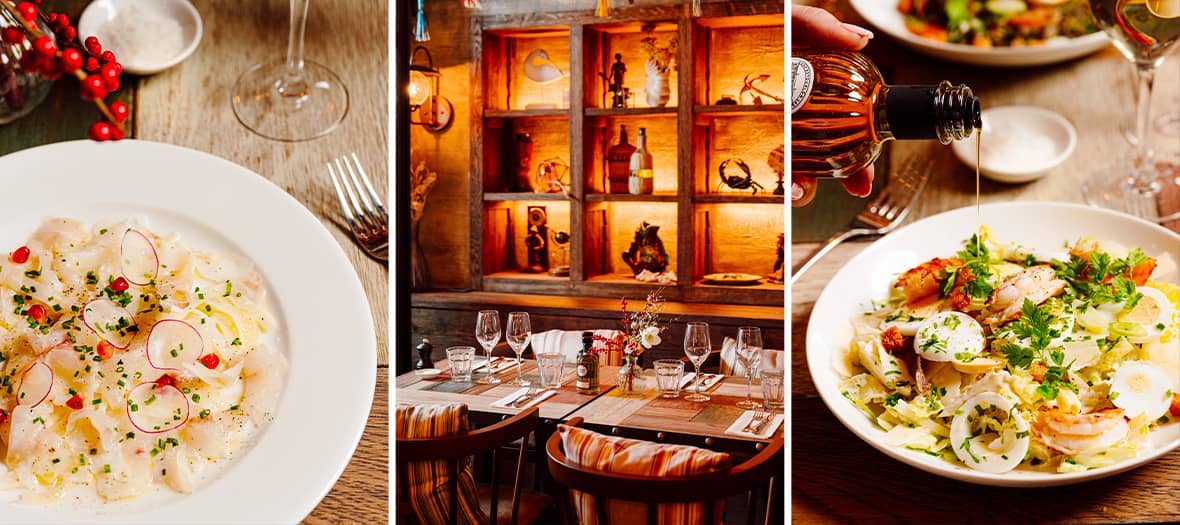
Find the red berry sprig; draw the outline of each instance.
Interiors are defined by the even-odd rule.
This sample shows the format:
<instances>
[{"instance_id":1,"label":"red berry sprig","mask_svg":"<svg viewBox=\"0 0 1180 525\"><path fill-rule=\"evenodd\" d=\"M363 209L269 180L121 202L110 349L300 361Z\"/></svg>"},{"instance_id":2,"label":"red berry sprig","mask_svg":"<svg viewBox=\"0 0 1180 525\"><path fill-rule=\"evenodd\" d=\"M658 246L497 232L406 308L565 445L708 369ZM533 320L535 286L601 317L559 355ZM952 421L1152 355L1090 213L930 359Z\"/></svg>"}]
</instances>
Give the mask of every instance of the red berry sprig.
<instances>
[{"instance_id":1,"label":"red berry sprig","mask_svg":"<svg viewBox=\"0 0 1180 525\"><path fill-rule=\"evenodd\" d=\"M108 94L119 89L122 68L113 52L103 49L98 39L92 36L79 43L77 30L66 15L58 13L41 14L34 2L24 1L0 0L0 6L20 22L22 27L7 27L0 31L0 39L11 45L23 44L28 39L31 43L32 50L22 56L20 67L27 72L39 74L48 79L55 80L64 74L74 75L81 83L80 92L82 98L93 101L105 118L92 125L88 131L88 136L95 141L120 140L126 136L124 123L129 115L128 107L123 102L116 102L108 106L104 100ZM58 42L39 29L36 22L39 16L51 28Z\"/></svg>"}]
</instances>

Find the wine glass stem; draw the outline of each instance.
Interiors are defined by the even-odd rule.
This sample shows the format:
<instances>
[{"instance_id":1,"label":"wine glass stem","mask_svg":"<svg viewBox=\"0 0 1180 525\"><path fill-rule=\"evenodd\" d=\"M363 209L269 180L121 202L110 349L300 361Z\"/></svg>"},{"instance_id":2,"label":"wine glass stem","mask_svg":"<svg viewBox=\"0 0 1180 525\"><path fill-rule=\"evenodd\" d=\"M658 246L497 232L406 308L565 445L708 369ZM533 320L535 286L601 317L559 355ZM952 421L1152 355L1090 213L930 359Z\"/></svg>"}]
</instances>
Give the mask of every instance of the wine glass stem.
<instances>
[{"instance_id":1,"label":"wine glass stem","mask_svg":"<svg viewBox=\"0 0 1180 525\"><path fill-rule=\"evenodd\" d=\"M285 76L280 82L278 89L283 96L301 96L306 90L306 85L303 74L304 68L304 39L307 16L310 0L290 0L290 24Z\"/></svg>"},{"instance_id":2,"label":"wine glass stem","mask_svg":"<svg viewBox=\"0 0 1180 525\"><path fill-rule=\"evenodd\" d=\"M1154 79L1154 64L1149 63L1137 63L1137 109L1135 122L1137 139L1135 165L1132 183L1135 189L1141 192L1149 191L1152 182L1154 166L1152 159L1153 153L1151 141L1150 116L1152 95Z\"/></svg>"},{"instance_id":3,"label":"wine glass stem","mask_svg":"<svg viewBox=\"0 0 1180 525\"><path fill-rule=\"evenodd\" d=\"M747 379L747 391L745 401L749 402L751 400L752 380L752 370L747 369L746 373Z\"/></svg>"},{"instance_id":4,"label":"wine glass stem","mask_svg":"<svg viewBox=\"0 0 1180 525\"><path fill-rule=\"evenodd\" d=\"M522 362L521 353L517 353L517 360L516 365L518 373L518 377L517 379L518 383L523 382L522 367Z\"/></svg>"}]
</instances>

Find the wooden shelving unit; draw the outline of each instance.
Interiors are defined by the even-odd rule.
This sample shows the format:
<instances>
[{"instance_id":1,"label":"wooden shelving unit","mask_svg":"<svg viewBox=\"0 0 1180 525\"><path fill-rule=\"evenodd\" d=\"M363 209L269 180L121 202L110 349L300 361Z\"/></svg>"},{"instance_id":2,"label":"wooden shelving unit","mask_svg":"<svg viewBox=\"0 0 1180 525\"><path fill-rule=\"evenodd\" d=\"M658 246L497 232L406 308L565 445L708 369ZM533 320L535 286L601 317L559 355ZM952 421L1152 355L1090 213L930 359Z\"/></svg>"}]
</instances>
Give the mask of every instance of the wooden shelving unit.
<instances>
[{"instance_id":1,"label":"wooden shelving unit","mask_svg":"<svg viewBox=\"0 0 1180 525\"><path fill-rule=\"evenodd\" d=\"M771 99L756 105L750 95L739 96L745 74L770 74L761 87L777 95L784 83L784 3L758 0L742 2L705 3L703 17L691 17L689 5L620 7L607 19L594 17L590 11L481 17L475 27L472 82L476 87L471 116L473 156L471 214L474 237L471 250L473 287L484 291L602 297L641 296L660 284L636 281L621 258L641 222L657 224L678 281L664 287L667 300L782 306L784 285L765 282L752 286L721 286L702 283L704 274L734 272L770 275L776 258L776 237L784 231L784 197L771 194L777 178L765 160L784 141L785 106ZM605 150L615 143L621 125L626 125L633 145L639 127L646 127L655 165L656 192L651 195L611 194L605 180ZM647 24L662 44L674 36L678 41L677 70L670 75L671 100L663 107L646 107L644 55L639 46ZM536 173L539 162L555 159L569 166L567 194L534 193L515 168L519 163L518 135L528 134L532 145L527 174ZM527 260L528 215L539 207L548 219L550 265L569 264L569 277L521 272ZM628 68L624 83L633 94L629 108L608 108L602 74L608 74L618 52ZM753 180L764 187L759 193L719 186L718 165L727 158L741 158L750 166ZM542 85L527 79L521 71L525 58L536 49L543 49L551 64L569 75ZM556 230L570 234L566 251L557 250L552 235ZM723 94L739 100L740 105L716 105Z\"/></svg>"}]
</instances>

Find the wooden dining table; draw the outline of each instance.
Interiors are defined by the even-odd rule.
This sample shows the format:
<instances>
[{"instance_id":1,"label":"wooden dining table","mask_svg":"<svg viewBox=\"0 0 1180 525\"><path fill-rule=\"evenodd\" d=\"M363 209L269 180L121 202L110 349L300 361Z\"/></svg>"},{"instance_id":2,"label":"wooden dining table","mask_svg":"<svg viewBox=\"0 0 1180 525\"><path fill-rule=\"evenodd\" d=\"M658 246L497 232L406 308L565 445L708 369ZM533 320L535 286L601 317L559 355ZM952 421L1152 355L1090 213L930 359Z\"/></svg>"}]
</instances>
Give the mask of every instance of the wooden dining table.
<instances>
[{"instance_id":1,"label":"wooden dining table","mask_svg":"<svg viewBox=\"0 0 1180 525\"><path fill-rule=\"evenodd\" d=\"M192 56L174 68L149 77L122 76L122 88L107 101L122 100L131 106L130 138L180 145L213 154L252 170L282 188L311 211L336 240L353 265L367 296L377 337L377 386L369 419L354 456L337 483L304 522L308 523L385 522L388 518L388 265L367 257L350 238L324 165L334 157L355 152L380 195L388 195L387 1L311 2L305 40L306 58L327 65L337 73L350 92L350 109L343 123L329 135L312 141L293 143L274 142L251 133L236 120L230 105L230 93L237 77L255 63L285 58L290 3L286 0L233 1L227 0L192 0L204 23L204 38ZM85 139L88 126L100 117L96 107L77 96L78 81L64 77L55 84L48 99L27 116L0 128L0 154L62 141ZM88 0L45 0L43 10L66 13L75 23Z\"/></svg>"},{"instance_id":2,"label":"wooden dining table","mask_svg":"<svg viewBox=\"0 0 1180 525\"><path fill-rule=\"evenodd\" d=\"M1180 512L1174 496L1180 489L1180 450L1173 451L1140 468L1096 481L1056 488L1000 488L969 484L929 474L887 457L846 429L826 407L808 373L805 339L812 308L824 287L847 261L872 244L872 240L844 243L808 270L791 289L792 516L797 523L1080 523L1177 522ZM929 84L945 79L971 86L986 108L1018 104L1043 107L1065 115L1079 132L1073 155L1043 178L1026 184L1004 184L983 179L980 198L984 203L1029 200L1083 203L1079 185L1108 160L1131 150L1120 128L1130 126L1133 107L1130 63L1111 46L1084 58L1055 65L1013 69L984 68L935 60L904 47L879 31L865 51L894 84ZM906 222L975 203L975 172L957 160L949 148L927 142L896 143L876 166L879 180L914 154L934 160L931 180L912 208ZM836 184L824 183L815 204L793 212L793 268L816 249L820 241L850 221L866 201L845 196ZM1174 52L1157 72L1153 117L1180 109L1180 56ZM1180 136L1156 131L1157 158L1180 162ZM818 3L845 21L869 27L844 1ZM1180 232L1180 222L1164 225Z\"/></svg>"}]
</instances>

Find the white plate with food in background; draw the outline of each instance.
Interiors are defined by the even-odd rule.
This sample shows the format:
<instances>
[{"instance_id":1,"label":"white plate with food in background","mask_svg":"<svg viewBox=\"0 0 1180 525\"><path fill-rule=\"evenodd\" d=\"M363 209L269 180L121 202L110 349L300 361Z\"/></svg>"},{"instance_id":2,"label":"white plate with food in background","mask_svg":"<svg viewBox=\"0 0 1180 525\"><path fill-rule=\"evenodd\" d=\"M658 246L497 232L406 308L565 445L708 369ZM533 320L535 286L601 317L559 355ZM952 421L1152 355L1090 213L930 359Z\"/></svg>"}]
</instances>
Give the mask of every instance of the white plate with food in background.
<instances>
[{"instance_id":1,"label":"white plate with food in background","mask_svg":"<svg viewBox=\"0 0 1180 525\"><path fill-rule=\"evenodd\" d=\"M1076 37L1054 37L1043 43L1033 45L980 47L964 44L944 42L920 36L907 28L906 17L898 10L899 0L850 0L853 9L876 29L912 48L930 56L950 61L974 65L1000 67L1016 67L1046 65L1072 60L1096 52L1110 44L1108 37L1100 31Z\"/></svg>"},{"instance_id":2,"label":"white plate with food in background","mask_svg":"<svg viewBox=\"0 0 1180 525\"><path fill-rule=\"evenodd\" d=\"M1132 459L1084 472L1057 473L1019 469L997 474L976 470L916 451L886 444L884 431L839 392L842 379L838 361L853 338L852 319L863 314L871 301L882 301L899 274L931 258L953 256L979 227L980 218L994 238L1050 253L1064 252L1063 243L1085 238L1108 239L1129 247L1138 247L1151 256L1170 256L1170 266L1161 265L1153 279L1174 283L1179 279L1175 265L1180 259L1180 235L1150 223L1116 212L1076 204L1044 202L1015 202L983 205L978 214L975 205L924 218L885 236L848 261L829 282L815 303L806 332L806 353L810 375L826 405L841 423L865 442L887 455L911 466L952 479L986 485L1023 487L1066 485L1113 475L1145 464L1180 447L1180 421L1174 419L1151 432L1151 447Z\"/></svg>"},{"instance_id":3,"label":"white plate with food in background","mask_svg":"<svg viewBox=\"0 0 1180 525\"><path fill-rule=\"evenodd\" d=\"M0 157L0 191L6 202L0 209L0 247L6 265L11 250L23 245L45 218L68 217L90 222L141 219L157 234L176 234L193 247L240 255L251 262L261 277L279 325L278 344L289 365L274 417L250 444L197 484L190 495L162 489L134 499L105 503L81 493L51 503L25 504L11 487L0 488L0 523L295 523L304 519L335 484L353 454L368 418L375 386L376 340L369 305L353 266L319 219L283 190L246 168L198 151L159 143L129 140L109 143L78 141L43 146Z\"/></svg>"}]
</instances>

